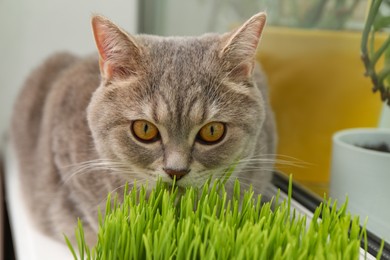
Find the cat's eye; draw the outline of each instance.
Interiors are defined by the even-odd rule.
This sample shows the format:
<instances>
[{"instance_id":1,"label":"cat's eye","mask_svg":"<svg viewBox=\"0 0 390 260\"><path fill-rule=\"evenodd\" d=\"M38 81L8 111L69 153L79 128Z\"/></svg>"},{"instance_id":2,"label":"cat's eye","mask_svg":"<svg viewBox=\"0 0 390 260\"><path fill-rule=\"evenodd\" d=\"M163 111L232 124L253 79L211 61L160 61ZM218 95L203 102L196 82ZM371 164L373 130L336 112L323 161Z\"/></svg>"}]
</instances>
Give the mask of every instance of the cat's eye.
<instances>
[{"instance_id":1,"label":"cat's eye","mask_svg":"<svg viewBox=\"0 0 390 260\"><path fill-rule=\"evenodd\" d=\"M131 127L133 135L139 140L143 142L153 142L158 140L160 135L159 134L158 128L153 124L152 123L145 120L134 120Z\"/></svg>"},{"instance_id":2,"label":"cat's eye","mask_svg":"<svg viewBox=\"0 0 390 260\"><path fill-rule=\"evenodd\" d=\"M225 134L225 124L224 124L220 122L210 122L202 127L199 132L197 137L200 142L207 144L214 144L222 140Z\"/></svg>"}]
</instances>

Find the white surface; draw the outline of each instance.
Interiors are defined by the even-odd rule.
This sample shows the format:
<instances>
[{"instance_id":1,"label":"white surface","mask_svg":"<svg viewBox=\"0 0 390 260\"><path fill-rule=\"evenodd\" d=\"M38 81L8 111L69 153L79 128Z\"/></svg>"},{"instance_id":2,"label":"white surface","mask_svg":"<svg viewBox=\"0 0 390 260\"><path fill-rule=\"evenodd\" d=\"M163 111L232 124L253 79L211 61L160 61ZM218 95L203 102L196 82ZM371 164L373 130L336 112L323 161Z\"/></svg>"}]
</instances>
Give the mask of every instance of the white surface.
<instances>
[{"instance_id":1,"label":"white surface","mask_svg":"<svg viewBox=\"0 0 390 260\"><path fill-rule=\"evenodd\" d=\"M6 167L5 172L6 198L9 214L11 228L14 244L14 248L17 259L22 260L54 260L71 259L73 258L69 250L66 245L54 240L38 231L32 222L27 211L26 207L22 198L18 174L17 164L11 148L7 146L5 164Z\"/></svg>"},{"instance_id":2,"label":"white surface","mask_svg":"<svg viewBox=\"0 0 390 260\"><path fill-rule=\"evenodd\" d=\"M352 214L360 215L361 224L363 224L367 216L368 218L367 229L373 232L381 238L390 241L390 209L389 205L390 191L389 187L390 179L390 154L361 148L355 145L371 145L386 142L390 147L390 130L386 129L352 129L337 132L333 138L332 162L331 173L330 197L337 199L340 202L344 202L347 194L349 201L348 207Z\"/></svg>"},{"instance_id":3,"label":"white surface","mask_svg":"<svg viewBox=\"0 0 390 260\"><path fill-rule=\"evenodd\" d=\"M1 106L0 113L0 136L7 127L14 100L29 72L51 54L57 51L69 51L81 55L95 52L95 45L89 19L93 13L99 13L108 17L131 33L135 33L137 29L137 0L65 0L0 0L0 102Z\"/></svg>"}]
</instances>

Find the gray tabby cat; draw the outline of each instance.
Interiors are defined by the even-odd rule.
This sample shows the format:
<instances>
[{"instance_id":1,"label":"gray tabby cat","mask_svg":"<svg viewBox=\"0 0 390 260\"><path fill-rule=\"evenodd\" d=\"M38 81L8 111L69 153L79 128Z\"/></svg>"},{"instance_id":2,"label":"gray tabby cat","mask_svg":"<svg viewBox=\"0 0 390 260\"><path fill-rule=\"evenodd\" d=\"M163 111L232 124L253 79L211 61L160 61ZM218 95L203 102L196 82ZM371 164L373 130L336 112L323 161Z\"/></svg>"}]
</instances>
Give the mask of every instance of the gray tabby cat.
<instances>
[{"instance_id":1,"label":"gray tabby cat","mask_svg":"<svg viewBox=\"0 0 390 260\"><path fill-rule=\"evenodd\" d=\"M77 218L81 218L87 231L86 237L92 242L97 230L97 205L104 209L105 198L108 192L122 193L124 184L136 181L154 183L160 176L164 182L171 183L175 177L180 188L189 185L202 186L209 177L218 178L223 176L225 169L234 162L238 164L233 175L239 177L246 184L253 183L257 192L264 192L270 182L275 150L275 130L273 116L269 107L265 79L255 64L256 49L266 21L266 14L260 13L251 18L238 29L226 34L208 34L198 37L161 37L145 35L130 35L104 17L96 16L92 17L92 26L99 55L83 58L66 53L54 55L31 74L16 103L11 132L18 160L23 191L34 220L48 234L63 241L62 234L73 235Z\"/></svg>"}]
</instances>

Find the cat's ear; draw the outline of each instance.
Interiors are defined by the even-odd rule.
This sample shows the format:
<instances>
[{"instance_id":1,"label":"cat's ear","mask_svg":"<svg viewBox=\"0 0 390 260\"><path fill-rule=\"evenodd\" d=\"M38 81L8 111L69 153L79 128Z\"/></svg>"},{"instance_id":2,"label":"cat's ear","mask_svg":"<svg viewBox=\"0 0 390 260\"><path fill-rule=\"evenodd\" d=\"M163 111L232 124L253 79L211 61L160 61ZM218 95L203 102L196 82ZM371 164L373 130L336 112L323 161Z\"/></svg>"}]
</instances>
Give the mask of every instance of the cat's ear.
<instances>
[{"instance_id":1,"label":"cat's ear","mask_svg":"<svg viewBox=\"0 0 390 260\"><path fill-rule=\"evenodd\" d=\"M224 63L225 69L229 70L229 76L239 79L244 79L251 76L254 68L256 51L263 30L266 22L266 14L262 12L252 17L236 30L223 36L221 56Z\"/></svg>"},{"instance_id":2,"label":"cat's ear","mask_svg":"<svg viewBox=\"0 0 390 260\"><path fill-rule=\"evenodd\" d=\"M99 62L101 74L104 80L109 81L116 79L123 79L137 74L141 63L141 50L134 39L128 34L105 17L101 16L92 16L92 24L93 32L99 55Z\"/></svg>"}]
</instances>

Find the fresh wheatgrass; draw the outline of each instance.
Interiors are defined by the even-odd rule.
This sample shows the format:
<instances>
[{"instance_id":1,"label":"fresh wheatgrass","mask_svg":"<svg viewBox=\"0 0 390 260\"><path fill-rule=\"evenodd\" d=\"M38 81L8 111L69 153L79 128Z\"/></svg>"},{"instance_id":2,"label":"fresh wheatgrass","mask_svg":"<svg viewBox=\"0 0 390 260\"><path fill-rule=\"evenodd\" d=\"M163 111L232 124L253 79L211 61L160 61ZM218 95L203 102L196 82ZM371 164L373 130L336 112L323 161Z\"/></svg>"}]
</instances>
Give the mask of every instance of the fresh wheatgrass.
<instances>
[{"instance_id":1,"label":"fresh wheatgrass","mask_svg":"<svg viewBox=\"0 0 390 260\"><path fill-rule=\"evenodd\" d=\"M159 181L149 194L146 186L134 186L130 191L126 190L122 203L118 203L117 197L112 200L108 195L105 215L99 214L99 227L97 244L93 248L89 248L84 239L83 228L80 220L76 232L78 254L66 237L67 243L75 259L359 259L361 239L368 241L365 228L359 227L359 217L353 217L347 211L347 201L338 211L336 203L326 199L316 210L313 219L307 223L306 216L298 214L295 210L291 210L291 200L292 184L290 179L288 199L279 202L279 194L270 202L261 203L261 196L254 197L252 189L247 190L241 197L239 180L235 182L233 196L229 198L221 181L207 184L201 189L189 187L179 196L177 187L170 187ZM381 259L379 253L376 259Z\"/></svg>"}]
</instances>

